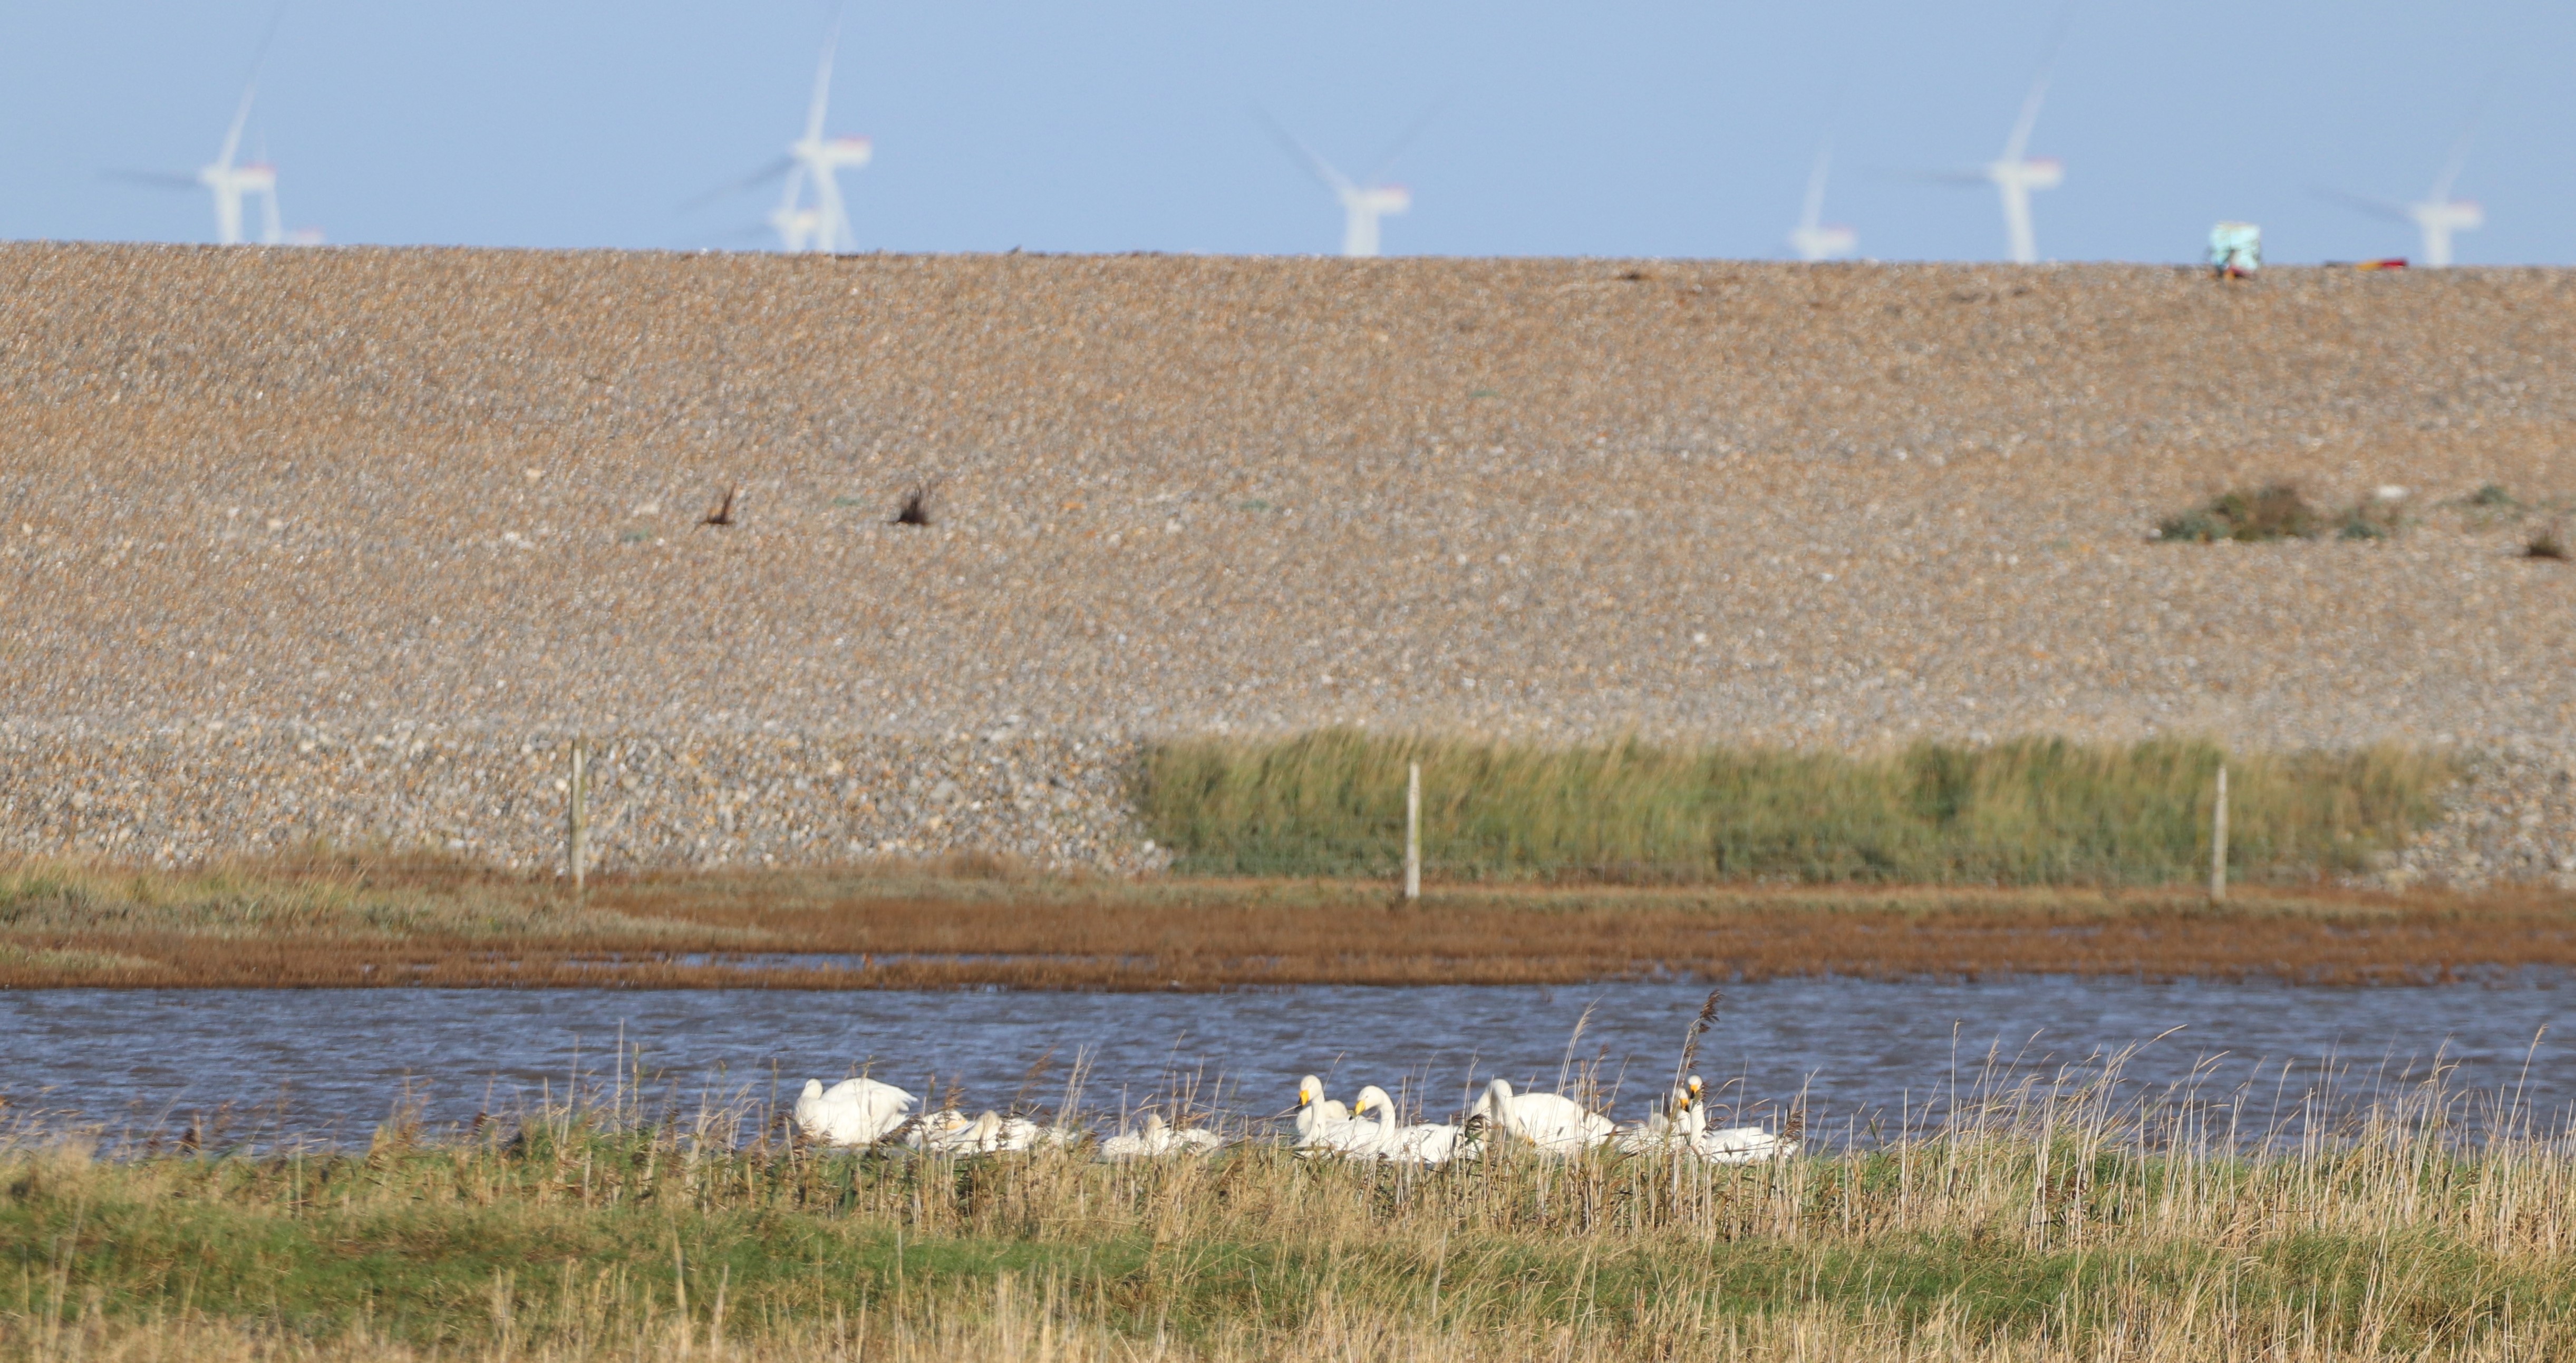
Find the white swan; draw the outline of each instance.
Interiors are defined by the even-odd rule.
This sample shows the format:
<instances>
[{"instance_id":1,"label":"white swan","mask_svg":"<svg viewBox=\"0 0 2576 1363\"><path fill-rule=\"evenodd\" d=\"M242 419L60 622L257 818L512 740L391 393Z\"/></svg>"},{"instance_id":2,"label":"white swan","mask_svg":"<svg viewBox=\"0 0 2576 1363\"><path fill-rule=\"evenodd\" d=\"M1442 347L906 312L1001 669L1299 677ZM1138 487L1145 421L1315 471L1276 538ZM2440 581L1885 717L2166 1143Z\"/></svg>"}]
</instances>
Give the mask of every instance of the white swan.
<instances>
[{"instance_id":1,"label":"white swan","mask_svg":"<svg viewBox=\"0 0 2576 1363\"><path fill-rule=\"evenodd\" d=\"M1682 1124L1689 1134L1691 1144L1706 1162L1724 1165L1747 1165L1795 1156L1800 1147L1800 1115L1792 1113L1787 1131L1775 1133L1758 1126L1739 1126L1711 1130L1706 1128L1702 1080L1694 1073L1686 1082L1687 1103L1682 1114Z\"/></svg>"},{"instance_id":2,"label":"white swan","mask_svg":"<svg viewBox=\"0 0 2576 1363\"><path fill-rule=\"evenodd\" d=\"M1006 1148L1002 1131L1002 1118L995 1111L987 1110L970 1122L953 1123L945 1119L958 1117L956 1113L943 1113L934 1126L927 1122L922 1129L921 1149L933 1154L953 1156L993 1153Z\"/></svg>"},{"instance_id":3,"label":"white swan","mask_svg":"<svg viewBox=\"0 0 2576 1363\"><path fill-rule=\"evenodd\" d=\"M1196 1128L1174 1128L1167 1125L1158 1113L1147 1113L1138 1131L1111 1137L1101 1143L1098 1158L1112 1162L1159 1157L1168 1154L1210 1154L1224 1144L1224 1137L1217 1132Z\"/></svg>"},{"instance_id":4,"label":"white swan","mask_svg":"<svg viewBox=\"0 0 2576 1363\"><path fill-rule=\"evenodd\" d=\"M1371 1151L1377 1138L1375 1125L1352 1118L1343 1104L1324 1097L1321 1082L1312 1075L1300 1082L1300 1102L1296 1123L1298 1138L1294 1145L1302 1152L1365 1155Z\"/></svg>"},{"instance_id":5,"label":"white swan","mask_svg":"<svg viewBox=\"0 0 2576 1363\"><path fill-rule=\"evenodd\" d=\"M1623 1154L1642 1154L1683 1149L1695 1145L1699 1128L1690 1122L1694 1115L1691 1091L1686 1087L1676 1087L1664 1102L1644 1122L1621 1129L1615 1139L1615 1147Z\"/></svg>"},{"instance_id":6,"label":"white swan","mask_svg":"<svg viewBox=\"0 0 2576 1363\"><path fill-rule=\"evenodd\" d=\"M1393 1102L1381 1088L1372 1085L1362 1089L1353 1103L1354 1124L1371 1127L1366 1146L1351 1153L1386 1162L1438 1166L1457 1158L1474 1158L1479 1152L1479 1143L1467 1137L1461 1126L1437 1123L1398 1125ZM1359 1118L1373 1110L1379 1115L1376 1124L1361 1122Z\"/></svg>"},{"instance_id":7,"label":"white swan","mask_svg":"<svg viewBox=\"0 0 2576 1363\"><path fill-rule=\"evenodd\" d=\"M873 1144L906 1123L916 1099L912 1094L888 1084L863 1077L846 1080L826 1089L819 1079L808 1079L791 1113L798 1129L810 1140L829 1147L842 1148Z\"/></svg>"},{"instance_id":8,"label":"white swan","mask_svg":"<svg viewBox=\"0 0 2576 1363\"><path fill-rule=\"evenodd\" d=\"M1508 1082L1498 1076L1470 1109L1470 1117L1483 1117L1493 1125L1553 1153L1570 1153L1602 1145L1616 1133L1615 1122L1560 1094L1515 1094Z\"/></svg>"},{"instance_id":9,"label":"white swan","mask_svg":"<svg viewBox=\"0 0 2576 1363\"><path fill-rule=\"evenodd\" d=\"M1300 1080L1296 1118L1297 1146L1304 1147L1320 1143L1330 1133L1350 1124L1350 1111L1344 1104L1326 1097L1322 1080L1309 1074Z\"/></svg>"}]
</instances>

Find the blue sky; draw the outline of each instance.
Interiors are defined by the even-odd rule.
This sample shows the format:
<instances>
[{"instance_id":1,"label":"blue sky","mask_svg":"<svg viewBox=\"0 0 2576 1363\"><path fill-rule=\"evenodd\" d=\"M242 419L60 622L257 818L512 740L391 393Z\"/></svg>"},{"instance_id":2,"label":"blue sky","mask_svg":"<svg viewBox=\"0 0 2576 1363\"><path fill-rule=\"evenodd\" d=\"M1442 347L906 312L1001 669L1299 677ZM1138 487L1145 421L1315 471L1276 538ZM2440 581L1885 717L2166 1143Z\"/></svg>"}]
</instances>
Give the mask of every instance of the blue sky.
<instances>
[{"instance_id":1,"label":"blue sky","mask_svg":"<svg viewBox=\"0 0 2576 1363\"><path fill-rule=\"evenodd\" d=\"M1830 132L1838 161L1827 209L1877 258L1993 259L2004 247L1992 194L1904 180L1887 171L1970 166L1995 156L2065 9L2060 0L1825 0L1811 5L1400 1L1218 4L1128 0L1088 5L975 0L905 7L850 0L830 130L874 137L877 163L844 179L861 243L896 250L1322 252L1339 242L1339 211L1267 133L1253 110L1264 107L1357 175L1426 109L1439 113L1390 169L1415 192L1413 213L1386 223L1390 254L1781 256L1817 144ZM268 58L250 140L279 165L286 220L339 242L642 247L757 246L765 191L681 214L682 201L758 167L795 135L830 8L813 0L294 0ZM2037 199L2041 252L2056 259L2186 260L2222 216L2261 221L2275 261L2413 253L2412 232L2315 198L2314 185L2397 200L2422 195L2489 88L2458 192L2486 204L2490 226L2460 239L2462 263L2576 262L2576 5L2497 0L2396 4L2365 0L2092 0L2076 8L2032 151L2068 162L2067 184ZM205 197L113 183L108 168L187 171L212 158L272 9L268 0L0 0L0 236L189 241L212 235Z\"/></svg>"}]
</instances>

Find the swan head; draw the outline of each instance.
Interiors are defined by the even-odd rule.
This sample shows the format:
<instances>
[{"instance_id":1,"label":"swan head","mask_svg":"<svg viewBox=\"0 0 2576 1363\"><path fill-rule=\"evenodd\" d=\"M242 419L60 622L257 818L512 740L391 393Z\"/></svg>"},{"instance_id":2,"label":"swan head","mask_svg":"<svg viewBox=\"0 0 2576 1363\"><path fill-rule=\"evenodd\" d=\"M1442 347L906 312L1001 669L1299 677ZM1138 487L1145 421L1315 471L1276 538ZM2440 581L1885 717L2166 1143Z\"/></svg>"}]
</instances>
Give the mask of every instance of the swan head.
<instances>
[{"instance_id":1,"label":"swan head","mask_svg":"<svg viewBox=\"0 0 2576 1363\"><path fill-rule=\"evenodd\" d=\"M1684 1084L1685 1099L1684 1107L1697 1107L1704 1095L1704 1085L1701 1077L1696 1074L1690 1074Z\"/></svg>"},{"instance_id":2,"label":"swan head","mask_svg":"<svg viewBox=\"0 0 2576 1363\"><path fill-rule=\"evenodd\" d=\"M1307 1075L1301 1079L1298 1090L1298 1103L1301 1108L1323 1102L1326 1096L1323 1081L1315 1075Z\"/></svg>"},{"instance_id":3,"label":"swan head","mask_svg":"<svg viewBox=\"0 0 2576 1363\"><path fill-rule=\"evenodd\" d=\"M1354 1117L1373 1110L1377 1110L1392 1113L1391 1097L1380 1087L1371 1084L1360 1090L1350 1109Z\"/></svg>"},{"instance_id":4,"label":"swan head","mask_svg":"<svg viewBox=\"0 0 2576 1363\"><path fill-rule=\"evenodd\" d=\"M1142 1130L1148 1135L1159 1135L1166 1129L1166 1125L1159 1113L1148 1112L1145 1117L1142 1124Z\"/></svg>"},{"instance_id":5,"label":"swan head","mask_svg":"<svg viewBox=\"0 0 2576 1363\"><path fill-rule=\"evenodd\" d=\"M1003 1122L997 1111L987 1109L973 1122L973 1130L977 1140L990 1140L997 1135Z\"/></svg>"},{"instance_id":6,"label":"swan head","mask_svg":"<svg viewBox=\"0 0 2576 1363\"><path fill-rule=\"evenodd\" d=\"M820 1080L809 1078L805 1083L801 1092L803 1098L810 1099L819 1099L824 1091Z\"/></svg>"}]
</instances>

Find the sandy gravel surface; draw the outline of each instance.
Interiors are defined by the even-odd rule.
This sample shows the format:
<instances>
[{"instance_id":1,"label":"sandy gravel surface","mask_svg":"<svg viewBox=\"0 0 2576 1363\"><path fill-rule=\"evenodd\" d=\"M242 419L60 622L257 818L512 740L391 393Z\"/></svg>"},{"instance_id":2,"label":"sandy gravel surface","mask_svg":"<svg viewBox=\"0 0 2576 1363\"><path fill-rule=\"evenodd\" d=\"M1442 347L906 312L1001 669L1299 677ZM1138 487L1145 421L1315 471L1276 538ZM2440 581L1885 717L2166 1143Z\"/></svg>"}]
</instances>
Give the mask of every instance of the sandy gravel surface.
<instances>
[{"instance_id":1,"label":"sandy gravel surface","mask_svg":"<svg viewBox=\"0 0 2576 1363\"><path fill-rule=\"evenodd\" d=\"M2112 738L2181 730L2267 747L2409 739L2562 750L2576 727L2576 566L2518 556L2539 515L2448 506L2486 482L2565 507L2576 485L2576 273L2275 271L2247 286L2164 268L1000 257L843 259L400 250L276 251L21 245L2 248L0 722L19 737L307 723L365 740L399 723L508 737L562 733L1134 736L1293 730L1337 721L1551 737L1622 732L1854 746L2042 730ZM2410 525L2392 542L2190 547L2149 542L2156 519L2226 484L2286 476L2328 504L2403 486ZM929 529L886 524L912 486L933 488ZM737 483L737 526L696 524Z\"/></svg>"}]
</instances>

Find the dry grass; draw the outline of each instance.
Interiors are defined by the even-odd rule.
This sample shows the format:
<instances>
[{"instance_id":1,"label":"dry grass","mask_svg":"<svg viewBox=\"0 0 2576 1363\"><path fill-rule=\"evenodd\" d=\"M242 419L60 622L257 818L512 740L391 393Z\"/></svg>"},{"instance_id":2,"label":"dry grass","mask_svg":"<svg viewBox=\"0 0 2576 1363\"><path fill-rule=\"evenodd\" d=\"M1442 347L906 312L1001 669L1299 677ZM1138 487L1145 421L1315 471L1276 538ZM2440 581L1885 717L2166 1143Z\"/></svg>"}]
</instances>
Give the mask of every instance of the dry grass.
<instances>
[{"instance_id":1,"label":"dry grass","mask_svg":"<svg viewBox=\"0 0 2576 1363\"><path fill-rule=\"evenodd\" d=\"M2323 1092L2313 1110L2345 1114L2294 1133L2234 1130L2227 1094L2145 1095L2116 1083L2116 1058L2088 1070L1969 1095L1952 1120L1763 1167L1724 1170L1658 1156L1547 1161L1511 1156L1429 1173L1304 1161L1266 1143L1164 1167L1100 1167L1073 1153L955 1163L828 1154L777 1141L769 1113L746 1106L646 1112L624 1095L438 1137L392 1121L368 1150L93 1157L77 1139L23 1135L0 1159L0 1347L40 1359L855 1358L1578 1359L1695 1357L2062 1362L2562 1358L2576 1343L2576 1163L2565 1131L2532 1131L2506 1095L2451 1095L2432 1085L2363 1102Z\"/></svg>"},{"instance_id":2,"label":"dry grass","mask_svg":"<svg viewBox=\"0 0 2576 1363\"><path fill-rule=\"evenodd\" d=\"M436 862L315 859L189 874L32 863L0 874L0 987L340 986L930 988L1210 989L1307 983L1563 983L1672 974L1751 979L1833 973L1878 978L2035 972L2393 984L2432 982L2529 967L2576 969L2576 897L2531 891L2394 896L2316 888L2248 888L2219 910L2183 890L1432 884L1417 905L1399 906L1383 883L1316 880L1078 880L1019 875L1003 864L602 879L579 904L554 883Z\"/></svg>"}]
</instances>

